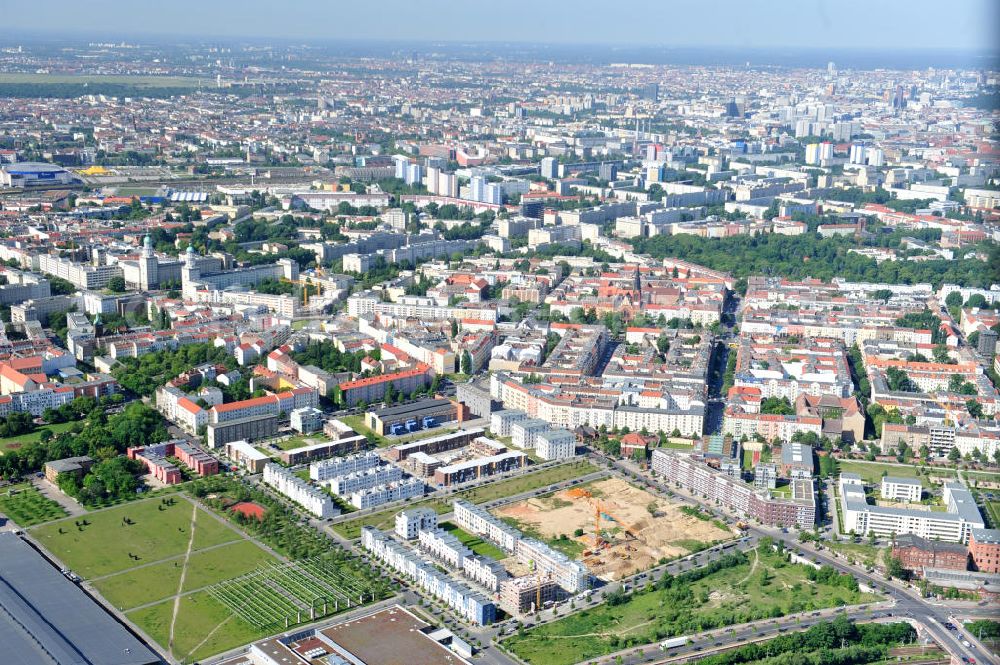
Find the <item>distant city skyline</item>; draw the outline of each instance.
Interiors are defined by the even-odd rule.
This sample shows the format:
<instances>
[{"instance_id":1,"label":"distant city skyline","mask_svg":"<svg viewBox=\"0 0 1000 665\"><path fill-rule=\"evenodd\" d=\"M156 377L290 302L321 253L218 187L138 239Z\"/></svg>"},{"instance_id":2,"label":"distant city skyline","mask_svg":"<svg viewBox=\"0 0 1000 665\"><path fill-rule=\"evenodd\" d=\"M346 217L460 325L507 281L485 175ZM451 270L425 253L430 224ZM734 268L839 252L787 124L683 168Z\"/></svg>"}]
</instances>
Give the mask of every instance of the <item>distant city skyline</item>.
<instances>
[{"instance_id":1,"label":"distant city skyline","mask_svg":"<svg viewBox=\"0 0 1000 665\"><path fill-rule=\"evenodd\" d=\"M637 0L624 6L590 0L569 3L508 0L499 12L493 5L445 0L386 0L376 4L288 0L278 3L255 0L212 0L208 2L177 0L156 4L118 0L91 0L85 3L51 0L42 14L32 5L9 3L4 7L5 30L0 44L16 43L20 36L54 34L99 38L138 38L156 35L186 35L193 38L237 38L242 37L330 41L368 39L422 41L530 42L560 44L600 44L637 46L714 47L757 49L780 48L996 50L1000 4L994 0L956 0L947 4L934 0L911 0L905 4L873 1L720 0L716 2Z\"/></svg>"}]
</instances>

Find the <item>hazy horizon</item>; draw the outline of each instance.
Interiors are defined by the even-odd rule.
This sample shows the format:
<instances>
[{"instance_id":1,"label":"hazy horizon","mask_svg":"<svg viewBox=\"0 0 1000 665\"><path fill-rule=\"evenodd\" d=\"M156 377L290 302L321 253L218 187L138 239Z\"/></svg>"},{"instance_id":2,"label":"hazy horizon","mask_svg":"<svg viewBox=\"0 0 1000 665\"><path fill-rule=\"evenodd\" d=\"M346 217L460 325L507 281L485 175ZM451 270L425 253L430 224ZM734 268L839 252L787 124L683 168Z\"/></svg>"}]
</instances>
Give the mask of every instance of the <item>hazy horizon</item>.
<instances>
[{"instance_id":1,"label":"hazy horizon","mask_svg":"<svg viewBox=\"0 0 1000 665\"><path fill-rule=\"evenodd\" d=\"M334 43L373 40L389 42L584 45L633 48L809 49L814 50L913 51L996 52L1000 4L992 0L957 0L947 4L926 0L912 0L904 4L856 0L801 2L790 0L723 0L711 2L637 0L621 9L596 0L544 3L510 0L501 7L443 0L414 3L403 0L384 0L374 12L364 5L291 0L279 4L257 0L213 0L209 3L179 0L154 5L116 0L95 0L85 3L51 0L44 15L28 5L10 4L4 10L7 29L0 42L8 45L27 38L138 39L142 38L237 39Z\"/></svg>"}]
</instances>

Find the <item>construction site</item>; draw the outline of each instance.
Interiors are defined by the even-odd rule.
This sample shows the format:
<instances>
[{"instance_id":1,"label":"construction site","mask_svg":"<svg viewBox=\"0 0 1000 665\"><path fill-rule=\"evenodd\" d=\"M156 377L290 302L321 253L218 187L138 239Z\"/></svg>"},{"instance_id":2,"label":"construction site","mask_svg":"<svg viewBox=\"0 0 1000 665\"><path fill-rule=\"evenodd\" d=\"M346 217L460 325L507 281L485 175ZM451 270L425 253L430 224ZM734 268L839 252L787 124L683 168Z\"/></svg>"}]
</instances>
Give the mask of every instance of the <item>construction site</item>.
<instances>
[{"instance_id":1,"label":"construction site","mask_svg":"<svg viewBox=\"0 0 1000 665\"><path fill-rule=\"evenodd\" d=\"M730 538L734 533L711 522L683 513L680 505L653 495L620 479L612 478L511 504L495 511L497 516L517 524L525 532L545 540L584 563L592 575L608 581L619 579L654 566L660 559L682 556L712 543Z\"/></svg>"}]
</instances>

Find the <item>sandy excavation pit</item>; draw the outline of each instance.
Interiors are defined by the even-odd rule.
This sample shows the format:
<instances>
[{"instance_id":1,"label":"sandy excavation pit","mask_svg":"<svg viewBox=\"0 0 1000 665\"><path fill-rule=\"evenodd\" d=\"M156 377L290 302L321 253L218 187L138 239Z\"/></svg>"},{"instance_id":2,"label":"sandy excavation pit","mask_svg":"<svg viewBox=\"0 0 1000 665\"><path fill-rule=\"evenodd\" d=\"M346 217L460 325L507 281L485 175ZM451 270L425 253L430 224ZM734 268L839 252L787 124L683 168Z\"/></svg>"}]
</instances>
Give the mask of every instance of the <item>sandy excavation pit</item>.
<instances>
[{"instance_id":1,"label":"sandy excavation pit","mask_svg":"<svg viewBox=\"0 0 1000 665\"><path fill-rule=\"evenodd\" d=\"M687 554L697 547L696 542L708 543L731 538L733 533L714 524L683 513L680 505L631 485L621 479L608 479L584 486L560 491L550 496L534 498L509 505L494 511L500 517L513 519L527 532L550 540L565 535L582 546L583 550L579 557L593 574L607 580L614 580L651 567L662 558ZM595 548L596 511L600 508L601 543ZM579 529L583 530L583 536L573 535Z\"/></svg>"}]
</instances>

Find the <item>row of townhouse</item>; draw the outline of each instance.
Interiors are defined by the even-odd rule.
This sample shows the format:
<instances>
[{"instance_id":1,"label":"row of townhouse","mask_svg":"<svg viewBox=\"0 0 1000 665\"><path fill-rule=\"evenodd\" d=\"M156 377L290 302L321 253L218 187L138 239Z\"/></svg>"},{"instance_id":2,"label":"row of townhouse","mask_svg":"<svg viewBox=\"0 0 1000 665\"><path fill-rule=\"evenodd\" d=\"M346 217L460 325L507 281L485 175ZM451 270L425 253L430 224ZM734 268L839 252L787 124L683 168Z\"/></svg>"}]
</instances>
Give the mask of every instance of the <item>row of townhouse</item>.
<instances>
[{"instance_id":1,"label":"row of townhouse","mask_svg":"<svg viewBox=\"0 0 1000 665\"><path fill-rule=\"evenodd\" d=\"M375 468L380 464L381 460L375 451L364 452L315 462L310 465L309 471L311 480L319 482L327 481L337 477L364 471Z\"/></svg>"},{"instance_id":2,"label":"row of townhouse","mask_svg":"<svg viewBox=\"0 0 1000 665\"><path fill-rule=\"evenodd\" d=\"M374 527L366 526L362 528L361 541L362 547L372 554L379 561L411 579L425 592L444 603L466 620L477 625L488 625L495 622L497 613L495 603L461 583L440 572L433 564L424 561L414 552Z\"/></svg>"},{"instance_id":3,"label":"row of townhouse","mask_svg":"<svg viewBox=\"0 0 1000 665\"><path fill-rule=\"evenodd\" d=\"M342 497L379 486L388 485L403 480L403 471L395 465L387 464L332 478L325 483L332 493Z\"/></svg>"},{"instance_id":4,"label":"row of townhouse","mask_svg":"<svg viewBox=\"0 0 1000 665\"><path fill-rule=\"evenodd\" d=\"M500 563L488 557L476 555L455 536L440 528L431 528L418 530L417 539L419 548L437 560L455 569L459 570L474 582L493 592L499 592L502 585L511 576Z\"/></svg>"},{"instance_id":5,"label":"row of townhouse","mask_svg":"<svg viewBox=\"0 0 1000 665\"><path fill-rule=\"evenodd\" d=\"M561 587L569 593L576 593L590 587L590 576L585 566L579 562L574 561L540 541L526 537L518 530L508 526L484 509L465 501L457 500L454 503L454 518L457 525L475 535L489 539L523 563L533 566L535 570L548 574Z\"/></svg>"},{"instance_id":6,"label":"row of townhouse","mask_svg":"<svg viewBox=\"0 0 1000 665\"><path fill-rule=\"evenodd\" d=\"M409 477L395 482L356 491L350 495L350 503L358 509L364 509L371 508L394 502L423 496L425 489L424 483L420 478Z\"/></svg>"},{"instance_id":7,"label":"row of townhouse","mask_svg":"<svg viewBox=\"0 0 1000 665\"><path fill-rule=\"evenodd\" d=\"M793 494L788 498L772 496L767 489L755 489L736 477L710 466L696 457L665 449L655 449L652 454L652 469L666 480L723 505L737 513L771 526L810 528L815 524L816 510L815 487L812 479L793 479L790 486Z\"/></svg>"},{"instance_id":8,"label":"row of townhouse","mask_svg":"<svg viewBox=\"0 0 1000 665\"><path fill-rule=\"evenodd\" d=\"M523 452L507 451L498 454L480 457L470 460L439 467L434 472L434 482L439 485L449 486L519 469L527 465L527 457ZM575 455L575 436L573 443Z\"/></svg>"},{"instance_id":9,"label":"row of townhouse","mask_svg":"<svg viewBox=\"0 0 1000 665\"><path fill-rule=\"evenodd\" d=\"M843 530L862 536L872 533L882 536L912 534L926 539L968 543L972 529L983 529L985 525L974 498L965 486L957 482L945 483L942 496L942 500L946 507L946 512L919 509L915 506L903 507L872 505L867 502L863 480L857 474L842 473L838 482L840 497L839 509L843 522Z\"/></svg>"},{"instance_id":10,"label":"row of townhouse","mask_svg":"<svg viewBox=\"0 0 1000 665\"><path fill-rule=\"evenodd\" d=\"M338 515L340 511L328 495L299 478L291 471L273 463L264 465L263 478L264 482L317 517L324 519Z\"/></svg>"}]
</instances>

